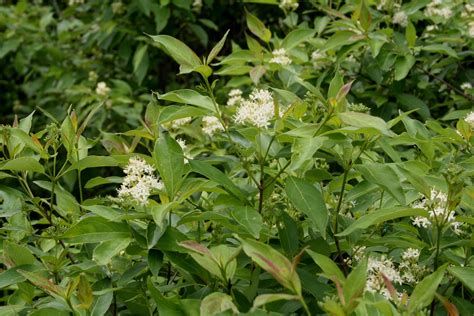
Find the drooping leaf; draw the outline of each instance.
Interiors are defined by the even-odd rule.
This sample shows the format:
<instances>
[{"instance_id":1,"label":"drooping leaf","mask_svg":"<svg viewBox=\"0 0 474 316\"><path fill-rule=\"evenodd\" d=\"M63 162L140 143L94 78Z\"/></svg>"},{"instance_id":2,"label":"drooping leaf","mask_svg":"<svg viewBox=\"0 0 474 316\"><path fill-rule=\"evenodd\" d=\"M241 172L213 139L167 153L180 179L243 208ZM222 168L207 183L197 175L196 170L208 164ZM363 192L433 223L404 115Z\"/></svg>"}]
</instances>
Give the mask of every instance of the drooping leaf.
<instances>
[{"instance_id":1,"label":"drooping leaf","mask_svg":"<svg viewBox=\"0 0 474 316\"><path fill-rule=\"evenodd\" d=\"M236 197L241 200L246 200L246 197L239 187L238 187L221 171L215 167L208 163L204 161L193 160L189 162L193 171L198 173L204 176L220 185L222 185L225 190Z\"/></svg>"},{"instance_id":2,"label":"drooping leaf","mask_svg":"<svg viewBox=\"0 0 474 316\"><path fill-rule=\"evenodd\" d=\"M243 247L244 252L256 263L263 269L269 273L282 285L297 295L301 295L301 283L298 275L289 260L279 252L270 246L254 240L238 238L240 241Z\"/></svg>"},{"instance_id":3,"label":"drooping leaf","mask_svg":"<svg viewBox=\"0 0 474 316\"><path fill-rule=\"evenodd\" d=\"M373 212L365 215L358 219L343 231L337 234L337 236L346 236L357 230L365 229L373 225L375 225L391 220L403 217L414 216L420 216L427 215L427 211L422 209L409 208L405 208L395 207L397 208L380 209Z\"/></svg>"},{"instance_id":4,"label":"drooping leaf","mask_svg":"<svg viewBox=\"0 0 474 316\"><path fill-rule=\"evenodd\" d=\"M271 34L270 30L265 27L264 23L257 18L257 17L246 10L246 18L247 26L252 33L259 38L265 42L269 42L271 38Z\"/></svg>"},{"instance_id":5,"label":"drooping leaf","mask_svg":"<svg viewBox=\"0 0 474 316\"><path fill-rule=\"evenodd\" d=\"M160 48L162 49L180 65L180 73L183 74L192 72L198 66L202 65L200 58L185 44L179 40L175 38L168 35L156 35L154 36L150 36L154 41L160 44Z\"/></svg>"},{"instance_id":6,"label":"drooping leaf","mask_svg":"<svg viewBox=\"0 0 474 316\"><path fill-rule=\"evenodd\" d=\"M404 191L401 185L401 182L393 166L389 164L375 163L368 163L366 164L360 164L355 167L363 176L367 180L378 185L384 190L394 197L401 205L406 205L406 200Z\"/></svg>"},{"instance_id":7,"label":"drooping leaf","mask_svg":"<svg viewBox=\"0 0 474 316\"><path fill-rule=\"evenodd\" d=\"M443 279L444 273L446 269L446 264L437 269L434 273L427 276L420 282L416 285L410 297L409 306L409 312L414 313L412 312L418 311L431 303L434 297L439 285Z\"/></svg>"},{"instance_id":8,"label":"drooping leaf","mask_svg":"<svg viewBox=\"0 0 474 316\"><path fill-rule=\"evenodd\" d=\"M291 202L297 210L305 214L310 219L313 224L313 227L317 228L324 238L326 235L326 229L329 218L327 209L321 192L314 186L304 180L293 177L288 177L286 181L286 192Z\"/></svg>"},{"instance_id":9,"label":"drooping leaf","mask_svg":"<svg viewBox=\"0 0 474 316\"><path fill-rule=\"evenodd\" d=\"M184 155L181 147L175 140L171 138L169 134L162 134L155 143L154 152L154 157L157 169L159 172L169 196L173 198L179 189L184 179L183 177L184 171Z\"/></svg>"},{"instance_id":10,"label":"drooping leaf","mask_svg":"<svg viewBox=\"0 0 474 316\"><path fill-rule=\"evenodd\" d=\"M210 97L202 95L195 91L190 89L181 89L162 94L157 96L160 100L164 100L197 106L207 110L211 112L215 112L216 110L213 102Z\"/></svg>"}]
</instances>

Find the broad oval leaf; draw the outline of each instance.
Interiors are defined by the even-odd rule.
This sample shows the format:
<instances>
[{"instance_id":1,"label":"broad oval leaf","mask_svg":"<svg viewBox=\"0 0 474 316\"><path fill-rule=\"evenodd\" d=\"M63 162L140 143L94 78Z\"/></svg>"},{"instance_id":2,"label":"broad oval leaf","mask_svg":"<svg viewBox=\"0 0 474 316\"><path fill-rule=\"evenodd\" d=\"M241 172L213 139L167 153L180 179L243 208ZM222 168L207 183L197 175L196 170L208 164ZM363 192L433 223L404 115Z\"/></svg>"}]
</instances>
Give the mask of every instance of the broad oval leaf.
<instances>
[{"instance_id":1,"label":"broad oval leaf","mask_svg":"<svg viewBox=\"0 0 474 316\"><path fill-rule=\"evenodd\" d=\"M160 48L162 49L180 65L180 73L183 74L192 72L198 66L202 65L202 63L198 56L185 44L179 40L173 37L166 35L157 35L153 36L150 36L154 41L160 44Z\"/></svg>"},{"instance_id":2,"label":"broad oval leaf","mask_svg":"<svg viewBox=\"0 0 474 316\"><path fill-rule=\"evenodd\" d=\"M170 197L173 198L183 182L184 166L184 158L181 146L167 134L162 134L155 143L154 154L155 163L162 179L167 192Z\"/></svg>"},{"instance_id":3,"label":"broad oval leaf","mask_svg":"<svg viewBox=\"0 0 474 316\"><path fill-rule=\"evenodd\" d=\"M212 112L216 112L216 109L212 100L210 97L202 95L195 91L190 89L181 89L158 95L158 99L168 101L175 102L197 106L203 108Z\"/></svg>"},{"instance_id":4,"label":"broad oval leaf","mask_svg":"<svg viewBox=\"0 0 474 316\"><path fill-rule=\"evenodd\" d=\"M130 237L130 230L128 225L124 223L111 222L104 218L96 216L91 216L85 218L67 230L61 237L66 243L94 243L117 239L122 239Z\"/></svg>"},{"instance_id":5,"label":"broad oval leaf","mask_svg":"<svg viewBox=\"0 0 474 316\"><path fill-rule=\"evenodd\" d=\"M326 229L329 218L327 209L321 192L313 185L304 180L293 177L289 177L286 181L286 192L291 202L297 210L305 214L322 235L325 239L326 233Z\"/></svg>"},{"instance_id":6,"label":"broad oval leaf","mask_svg":"<svg viewBox=\"0 0 474 316\"><path fill-rule=\"evenodd\" d=\"M420 216L427 215L427 211L422 209L410 208L405 208L395 207L397 208L380 209L368 214L363 216L353 223L343 231L337 234L337 236L346 236L357 230L365 229L373 225L376 225L383 222L403 217L412 216Z\"/></svg>"}]
</instances>

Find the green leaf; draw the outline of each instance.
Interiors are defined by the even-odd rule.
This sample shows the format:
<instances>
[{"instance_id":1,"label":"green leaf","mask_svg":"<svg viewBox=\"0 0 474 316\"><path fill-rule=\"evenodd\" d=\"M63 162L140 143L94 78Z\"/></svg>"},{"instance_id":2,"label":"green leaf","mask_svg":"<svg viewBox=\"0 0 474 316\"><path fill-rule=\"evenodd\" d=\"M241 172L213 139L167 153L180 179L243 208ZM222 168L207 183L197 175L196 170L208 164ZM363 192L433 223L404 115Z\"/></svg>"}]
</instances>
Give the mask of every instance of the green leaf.
<instances>
[{"instance_id":1,"label":"green leaf","mask_svg":"<svg viewBox=\"0 0 474 316\"><path fill-rule=\"evenodd\" d=\"M67 172L74 170L84 170L88 168L107 167L118 166L120 162L121 161L119 161L113 157L109 156L88 156L84 158L75 162L68 168Z\"/></svg>"},{"instance_id":2,"label":"green leaf","mask_svg":"<svg viewBox=\"0 0 474 316\"><path fill-rule=\"evenodd\" d=\"M181 89L179 90L172 91L165 94L158 95L158 99L168 101L175 102L197 106L203 108L212 112L216 111L214 104L211 98L207 96L202 95L195 91L190 89Z\"/></svg>"},{"instance_id":3,"label":"green leaf","mask_svg":"<svg viewBox=\"0 0 474 316\"><path fill-rule=\"evenodd\" d=\"M297 29L292 31L284 38L282 42L281 47L287 49L285 50L289 50L297 46L303 42L307 41L314 37L314 35L316 31L313 29L299 28Z\"/></svg>"},{"instance_id":4,"label":"green leaf","mask_svg":"<svg viewBox=\"0 0 474 316\"><path fill-rule=\"evenodd\" d=\"M154 249L150 249L148 252L147 260L149 269L152 273L154 276L158 276L161 268L163 264L164 254L160 250Z\"/></svg>"},{"instance_id":5,"label":"green leaf","mask_svg":"<svg viewBox=\"0 0 474 316\"><path fill-rule=\"evenodd\" d=\"M386 122L380 118L365 113L353 112L345 112L337 114L343 123L352 126L360 128L365 128L369 127L377 130L384 135L389 136L393 136L395 133L391 132Z\"/></svg>"},{"instance_id":6,"label":"green leaf","mask_svg":"<svg viewBox=\"0 0 474 316\"><path fill-rule=\"evenodd\" d=\"M227 30L227 31L222 38L212 49L208 56L207 61L206 59L206 64L210 64L214 58L218 56L224 45L228 34L230 30Z\"/></svg>"},{"instance_id":7,"label":"green leaf","mask_svg":"<svg viewBox=\"0 0 474 316\"><path fill-rule=\"evenodd\" d=\"M33 255L29 249L21 245L7 241L4 241L3 246L3 255L16 266L23 265L39 265L39 263Z\"/></svg>"},{"instance_id":8,"label":"green leaf","mask_svg":"<svg viewBox=\"0 0 474 316\"><path fill-rule=\"evenodd\" d=\"M115 222L120 222L120 218L123 214L120 210L109 206L99 205L81 205L82 208L102 217L110 221Z\"/></svg>"},{"instance_id":9,"label":"green leaf","mask_svg":"<svg viewBox=\"0 0 474 316\"><path fill-rule=\"evenodd\" d=\"M283 212L280 218L280 222L278 226L278 234L280 241L282 247L289 256L294 256L298 250L299 246L299 241L298 228L296 223L294 219L285 212Z\"/></svg>"},{"instance_id":10,"label":"green leaf","mask_svg":"<svg viewBox=\"0 0 474 316\"><path fill-rule=\"evenodd\" d=\"M401 108L406 111L411 110L417 110L417 113L425 120L431 117L429 106L422 100L415 96L409 94L403 93L399 93L401 94L396 94L397 101L401 104Z\"/></svg>"},{"instance_id":11,"label":"green leaf","mask_svg":"<svg viewBox=\"0 0 474 316\"><path fill-rule=\"evenodd\" d=\"M140 45L135 52L133 59L133 70L134 74L136 77L139 84L141 84L148 70L149 64L149 59L147 50L148 46L149 45Z\"/></svg>"},{"instance_id":12,"label":"green leaf","mask_svg":"<svg viewBox=\"0 0 474 316\"><path fill-rule=\"evenodd\" d=\"M241 190L241 189L234 184L225 174L215 167L204 161L192 160L190 164L193 171L202 175L222 186L225 190L239 199L243 201L247 199L245 194Z\"/></svg>"},{"instance_id":13,"label":"green leaf","mask_svg":"<svg viewBox=\"0 0 474 316\"><path fill-rule=\"evenodd\" d=\"M233 302L232 297L226 294L219 292L215 292L208 295L202 300L200 308L200 315L208 315L210 316L219 314L225 311L231 310L235 314L239 313L238 309Z\"/></svg>"},{"instance_id":14,"label":"green leaf","mask_svg":"<svg viewBox=\"0 0 474 316\"><path fill-rule=\"evenodd\" d=\"M253 311L254 311L258 308L269 303L270 303L281 300L286 300L290 301L291 300L297 300L301 299L299 297L294 295L286 294L280 293L282 294L263 294L256 297L253 303L252 310Z\"/></svg>"},{"instance_id":15,"label":"green leaf","mask_svg":"<svg viewBox=\"0 0 474 316\"><path fill-rule=\"evenodd\" d=\"M91 216L83 219L65 232L61 239L63 239L69 243L94 243L117 239L122 239L130 237L130 231L128 225L124 223L119 223L111 222L101 217Z\"/></svg>"},{"instance_id":16,"label":"green leaf","mask_svg":"<svg viewBox=\"0 0 474 316\"><path fill-rule=\"evenodd\" d=\"M415 27L411 21L408 21L408 25L407 25L405 33L405 37L407 41L408 45L408 47L412 48L415 46L417 37Z\"/></svg>"},{"instance_id":17,"label":"green leaf","mask_svg":"<svg viewBox=\"0 0 474 316\"><path fill-rule=\"evenodd\" d=\"M406 56L401 56L397 57L397 58L394 65L394 77L396 81L399 81L405 78L408 74L410 70L413 66L415 64L416 60L413 56L409 55L404 55Z\"/></svg>"},{"instance_id":18,"label":"green leaf","mask_svg":"<svg viewBox=\"0 0 474 316\"><path fill-rule=\"evenodd\" d=\"M366 258L358 264L356 268L352 270L350 274L349 274L345 283L344 289L344 293L345 301L348 303L356 304L355 301L357 299L363 294L366 282L367 276L367 265L368 263Z\"/></svg>"},{"instance_id":19,"label":"green leaf","mask_svg":"<svg viewBox=\"0 0 474 316\"><path fill-rule=\"evenodd\" d=\"M430 44L432 45L422 46L421 49L425 51L437 53L441 54L445 54L455 58L458 58L458 56L455 50L445 44Z\"/></svg>"},{"instance_id":20,"label":"green leaf","mask_svg":"<svg viewBox=\"0 0 474 316\"><path fill-rule=\"evenodd\" d=\"M400 179L397 174L394 166L390 164L374 163L366 163L368 164L358 165L354 167L361 173L363 177L369 181L378 185L386 191L391 195L402 205L406 204L405 194L402 188Z\"/></svg>"},{"instance_id":21,"label":"green leaf","mask_svg":"<svg viewBox=\"0 0 474 316\"><path fill-rule=\"evenodd\" d=\"M452 274L466 286L470 291L474 292L474 268L472 267L467 267L453 266L448 268L448 271Z\"/></svg>"},{"instance_id":22,"label":"green leaf","mask_svg":"<svg viewBox=\"0 0 474 316\"><path fill-rule=\"evenodd\" d=\"M364 35L360 35L355 33L351 31L337 31L334 35L329 38L324 46L323 45L324 50L328 50L336 48L340 46L348 45L353 43L364 38Z\"/></svg>"},{"instance_id":23,"label":"green leaf","mask_svg":"<svg viewBox=\"0 0 474 316\"><path fill-rule=\"evenodd\" d=\"M241 225L254 237L258 239L260 235L260 232L262 228L263 224L262 216L254 209L250 207L246 206L236 206L231 213L233 218Z\"/></svg>"},{"instance_id":24,"label":"green leaf","mask_svg":"<svg viewBox=\"0 0 474 316\"><path fill-rule=\"evenodd\" d=\"M264 24L255 16L249 12L245 9L246 15L246 22L248 27L253 34L262 40L267 43L269 42L271 38L271 34L270 30L266 28Z\"/></svg>"},{"instance_id":25,"label":"green leaf","mask_svg":"<svg viewBox=\"0 0 474 316\"><path fill-rule=\"evenodd\" d=\"M282 285L297 295L301 295L301 283L299 277L291 263L288 259L279 252L268 245L254 240L238 238L242 245L244 252L257 264L263 269L269 273Z\"/></svg>"},{"instance_id":26,"label":"green leaf","mask_svg":"<svg viewBox=\"0 0 474 316\"><path fill-rule=\"evenodd\" d=\"M327 209L321 192L313 185L304 180L293 177L288 177L286 181L286 192L291 202L297 210L303 213L308 217L324 238L326 235L326 229L329 217Z\"/></svg>"},{"instance_id":27,"label":"green leaf","mask_svg":"<svg viewBox=\"0 0 474 316\"><path fill-rule=\"evenodd\" d=\"M147 287L150 294L153 299L157 305L159 315L174 316L186 316L182 309L178 300L170 298L164 297L161 293L153 284L150 277L147 280Z\"/></svg>"},{"instance_id":28,"label":"green leaf","mask_svg":"<svg viewBox=\"0 0 474 316\"><path fill-rule=\"evenodd\" d=\"M343 231L337 234L337 236L346 236L357 230L365 229L371 226L375 225L391 220L403 217L414 216L419 216L428 215L426 210L411 208L403 208L395 207L397 208L380 209L368 214L363 216L354 222L348 227Z\"/></svg>"},{"instance_id":29,"label":"green leaf","mask_svg":"<svg viewBox=\"0 0 474 316\"><path fill-rule=\"evenodd\" d=\"M331 99L336 98L337 95L341 88L344 84L343 79L339 72L337 71L334 76L330 83L330 84L328 92L328 99Z\"/></svg>"},{"instance_id":30,"label":"green leaf","mask_svg":"<svg viewBox=\"0 0 474 316\"><path fill-rule=\"evenodd\" d=\"M198 66L202 65L202 63L198 56L185 44L179 40L170 36L166 35L157 35L153 36L150 36L154 41L160 44L160 48L163 50L171 57L180 65L180 74L190 73Z\"/></svg>"},{"instance_id":31,"label":"green leaf","mask_svg":"<svg viewBox=\"0 0 474 316\"><path fill-rule=\"evenodd\" d=\"M130 244L131 240L130 238L114 238L116 239L105 241L103 242L94 249L93 255L93 259L100 265L106 265L110 262L112 258L118 254L123 250Z\"/></svg>"},{"instance_id":32,"label":"green leaf","mask_svg":"<svg viewBox=\"0 0 474 316\"><path fill-rule=\"evenodd\" d=\"M179 189L184 179L183 177L184 171L184 158L181 146L167 134L162 134L155 143L154 153L154 157L157 169L159 172L169 196L173 198Z\"/></svg>"},{"instance_id":33,"label":"green leaf","mask_svg":"<svg viewBox=\"0 0 474 316\"><path fill-rule=\"evenodd\" d=\"M408 308L410 313L420 310L431 303L435 295L437 289L443 278L447 265L445 264L429 276L425 277L422 281L417 284L412 293L409 300L409 304Z\"/></svg>"},{"instance_id":34,"label":"green leaf","mask_svg":"<svg viewBox=\"0 0 474 316\"><path fill-rule=\"evenodd\" d=\"M333 280L334 278L341 283L344 283L345 279L344 275L339 268L336 263L326 256L323 255L315 252L311 250L307 249L306 251L312 258L316 263L322 270L325 277L329 279Z\"/></svg>"},{"instance_id":35,"label":"green leaf","mask_svg":"<svg viewBox=\"0 0 474 316\"><path fill-rule=\"evenodd\" d=\"M0 170L19 171L29 171L33 172L42 173L44 174L45 171L43 165L41 164L35 159L31 157L18 157L20 158L16 158L8 160L1 164L0 165Z\"/></svg>"}]
</instances>

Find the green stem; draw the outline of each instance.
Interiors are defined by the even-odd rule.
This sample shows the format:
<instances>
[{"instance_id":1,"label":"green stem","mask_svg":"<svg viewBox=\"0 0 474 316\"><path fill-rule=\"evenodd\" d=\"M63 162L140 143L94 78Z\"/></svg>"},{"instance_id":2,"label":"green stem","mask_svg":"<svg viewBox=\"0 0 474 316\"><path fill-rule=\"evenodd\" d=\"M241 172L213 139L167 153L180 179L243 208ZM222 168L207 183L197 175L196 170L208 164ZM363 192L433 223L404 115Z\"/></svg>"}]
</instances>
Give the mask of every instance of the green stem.
<instances>
[{"instance_id":1,"label":"green stem","mask_svg":"<svg viewBox=\"0 0 474 316\"><path fill-rule=\"evenodd\" d=\"M347 176L350 169L351 163L350 166L344 171L341 190L337 207L335 214L334 228L333 229L334 239L338 254L338 259L343 269L345 275L347 275L347 272L346 265L342 256L342 252L340 246L339 240L337 236L338 226L338 217L341 208L347 180Z\"/></svg>"},{"instance_id":2,"label":"green stem","mask_svg":"<svg viewBox=\"0 0 474 316\"><path fill-rule=\"evenodd\" d=\"M300 301L305 311L308 316L311 316L311 313L303 297L300 297Z\"/></svg>"}]
</instances>

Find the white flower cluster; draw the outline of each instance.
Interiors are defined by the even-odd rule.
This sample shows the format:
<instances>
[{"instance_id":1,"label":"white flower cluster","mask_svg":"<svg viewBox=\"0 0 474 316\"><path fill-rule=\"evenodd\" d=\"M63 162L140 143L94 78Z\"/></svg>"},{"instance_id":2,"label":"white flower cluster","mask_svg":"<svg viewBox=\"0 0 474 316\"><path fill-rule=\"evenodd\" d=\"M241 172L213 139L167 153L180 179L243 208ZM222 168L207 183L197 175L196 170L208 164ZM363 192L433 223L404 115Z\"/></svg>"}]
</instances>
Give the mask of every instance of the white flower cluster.
<instances>
[{"instance_id":1,"label":"white flower cluster","mask_svg":"<svg viewBox=\"0 0 474 316\"><path fill-rule=\"evenodd\" d=\"M453 231L457 234L463 234L461 229L462 223L456 221L455 212L448 210L448 204L447 195L439 191L432 189L430 193L430 197L429 200L425 198L413 204L413 208L420 208L428 210L429 217L427 218L423 216L418 216L412 219L412 223L414 226L427 228L434 224L438 226L443 226L446 224L450 224Z\"/></svg>"},{"instance_id":2,"label":"white flower cluster","mask_svg":"<svg viewBox=\"0 0 474 316\"><path fill-rule=\"evenodd\" d=\"M257 127L267 127L270 120L274 118L275 114L274 103L272 95L268 90L261 89L259 90L254 90L250 95L248 100L243 100L234 117L235 123L240 124L249 124L253 125Z\"/></svg>"},{"instance_id":3,"label":"white flower cluster","mask_svg":"<svg viewBox=\"0 0 474 316\"><path fill-rule=\"evenodd\" d=\"M178 138L176 140L177 142L180 146L183 151L184 157L184 161L185 163L189 163L189 159L192 159L192 155L191 157L188 152L186 143L184 139Z\"/></svg>"},{"instance_id":4,"label":"white flower cluster","mask_svg":"<svg viewBox=\"0 0 474 316\"><path fill-rule=\"evenodd\" d=\"M292 62L291 58L288 56L287 51L283 48L278 49L273 51L272 52L273 57L271 58L269 62L281 65L290 65Z\"/></svg>"},{"instance_id":5,"label":"white flower cluster","mask_svg":"<svg viewBox=\"0 0 474 316\"><path fill-rule=\"evenodd\" d=\"M407 248L402 254L402 261L399 265L399 269L401 273L401 276L404 282L405 283L413 285L423 279L423 278L430 270L425 266L420 265L418 262L420 254L420 250L412 248Z\"/></svg>"},{"instance_id":6,"label":"white flower cluster","mask_svg":"<svg viewBox=\"0 0 474 316\"><path fill-rule=\"evenodd\" d=\"M297 9L299 5L298 0L280 0L280 2L279 7L285 10L295 10Z\"/></svg>"},{"instance_id":7,"label":"white flower cluster","mask_svg":"<svg viewBox=\"0 0 474 316\"><path fill-rule=\"evenodd\" d=\"M239 105L242 100L242 91L239 89L233 89L229 92L228 96L229 98L227 102L227 105L230 106Z\"/></svg>"},{"instance_id":8,"label":"white flower cluster","mask_svg":"<svg viewBox=\"0 0 474 316\"><path fill-rule=\"evenodd\" d=\"M387 298L392 298L385 284L383 277L384 275L392 284L396 284L400 285L404 283L413 285L424 277L430 270L425 266L419 265L418 261L419 261L420 252L418 249L408 248L401 255L402 262L397 265L391 258L384 255L369 255L368 262L368 276L365 290L371 292L379 293ZM353 251L352 257L355 262L360 262L365 255L366 257L366 247L362 246ZM395 293L400 297L401 293ZM350 266L353 263L348 262Z\"/></svg>"},{"instance_id":9,"label":"white flower cluster","mask_svg":"<svg viewBox=\"0 0 474 316\"><path fill-rule=\"evenodd\" d=\"M129 159L127 166L123 170L126 175L121 186L118 190L118 197L123 200L130 198L143 205L146 205L149 197L153 189L163 189L163 184L155 175L155 169L141 158L139 157L133 157Z\"/></svg>"},{"instance_id":10,"label":"white flower cluster","mask_svg":"<svg viewBox=\"0 0 474 316\"><path fill-rule=\"evenodd\" d=\"M378 258L369 257L368 262L368 274L365 291L374 292L382 294L385 298L392 298L385 284L382 274L393 284L397 284L401 285L403 281L399 271L397 270L395 265L391 259L384 255L383 255Z\"/></svg>"},{"instance_id":11,"label":"white flower cluster","mask_svg":"<svg viewBox=\"0 0 474 316\"><path fill-rule=\"evenodd\" d=\"M468 33L469 37L474 38L474 21L470 21L468 24Z\"/></svg>"},{"instance_id":12,"label":"white flower cluster","mask_svg":"<svg viewBox=\"0 0 474 316\"><path fill-rule=\"evenodd\" d=\"M432 2L428 4L424 12L426 16L433 17L440 17L446 20L450 18L453 14L452 10L443 3L443 0L433 0Z\"/></svg>"},{"instance_id":13,"label":"white flower cluster","mask_svg":"<svg viewBox=\"0 0 474 316\"><path fill-rule=\"evenodd\" d=\"M192 4L192 10L199 13L201 10L203 6L202 0L194 0Z\"/></svg>"},{"instance_id":14,"label":"white flower cluster","mask_svg":"<svg viewBox=\"0 0 474 316\"><path fill-rule=\"evenodd\" d=\"M399 12L395 13L392 20L393 24L398 24L403 27L406 27L408 24L408 15L403 11L397 11Z\"/></svg>"},{"instance_id":15,"label":"white flower cluster","mask_svg":"<svg viewBox=\"0 0 474 316\"><path fill-rule=\"evenodd\" d=\"M96 87L95 92L99 95L105 96L106 95L110 92L110 89L105 82L99 82Z\"/></svg>"},{"instance_id":16,"label":"white flower cluster","mask_svg":"<svg viewBox=\"0 0 474 316\"><path fill-rule=\"evenodd\" d=\"M323 68L323 67L327 65L327 55L325 52L321 52L318 50L314 51L313 51L311 55L311 60L313 64L313 66L315 70L319 70Z\"/></svg>"},{"instance_id":17,"label":"white flower cluster","mask_svg":"<svg viewBox=\"0 0 474 316\"><path fill-rule=\"evenodd\" d=\"M70 6L77 4L84 4L84 0L69 0L68 3L69 7Z\"/></svg>"},{"instance_id":18,"label":"white flower cluster","mask_svg":"<svg viewBox=\"0 0 474 316\"><path fill-rule=\"evenodd\" d=\"M209 136L213 136L217 131L224 130L224 127L218 118L213 116L204 116L202 120L203 125L202 130L203 132Z\"/></svg>"},{"instance_id":19,"label":"white flower cluster","mask_svg":"<svg viewBox=\"0 0 474 316\"><path fill-rule=\"evenodd\" d=\"M460 88L463 90L467 90L472 89L472 86L470 82L465 82L461 84Z\"/></svg>"},{"instance_id":20,"label":"white flower cluster","mask_svg":"<svg viewBox=\"0 0 474 316\"><path fill-rule=\"evenodd\" d=\"M96 72L94 71L89 71L88 78L89 81L94 82L98 79L98 76Z\"/></svg>"},{"instance_id":21,"label":"white flower cluster","mask_svg":"<svg viewBox=\"0 0 474 316\"><path fill-rule=\"evenodd\" d=\"M474 111L472 111L465 117L464 121L468 123L471 127L472 128L474 129Z\"/></svg>"},{"instance_id":22,"label":"white flower cluster","mask_svg":"<svg viewBox=\"0 0 474 316\"><path fill-rule=\"evenodd\" d=\"M177 119L172 121L169 123L169 127L173 129L177 129L181 127L190 123L192 119L191 117L185 117L183 118Z\"/></svg>"}]
</instances>

